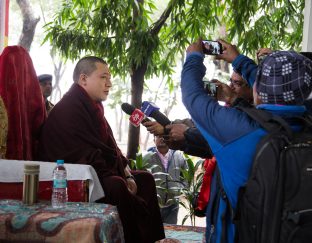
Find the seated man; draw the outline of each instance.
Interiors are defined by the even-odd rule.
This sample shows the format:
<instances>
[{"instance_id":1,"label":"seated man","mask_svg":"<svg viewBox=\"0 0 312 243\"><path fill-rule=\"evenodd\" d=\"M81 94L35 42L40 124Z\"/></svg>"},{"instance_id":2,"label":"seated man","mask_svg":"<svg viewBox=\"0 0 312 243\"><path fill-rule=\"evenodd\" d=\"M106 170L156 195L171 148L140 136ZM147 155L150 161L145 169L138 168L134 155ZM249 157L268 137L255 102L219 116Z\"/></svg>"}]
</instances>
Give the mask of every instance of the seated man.
<instances>
[{"instance_id":1,"label":"seated man","mask_svg":"<svg viewBox=\"0 0 312 243\"><path fill-rule=\"evenodd\" d=\"M148 172L130 171L128 164L129 161L123 156L115 141L110 127L104 116L104 109L101 102L107 99L112 84L108 65L103 59L96 57L90 56L81 59L77 64L74 70L73 77L74 83L70 89L52 110L43 128L39 146L39 154L38 159L45 161L53 161L64 158L65 162L84 164L88 164L94 167L104 190L105 196L100 202L116 205L123 225L125 241L134 243L143 242L145 243L154 242L165 237L158 204L154 179L152 175Z\"/></svg>"}]
</instances>

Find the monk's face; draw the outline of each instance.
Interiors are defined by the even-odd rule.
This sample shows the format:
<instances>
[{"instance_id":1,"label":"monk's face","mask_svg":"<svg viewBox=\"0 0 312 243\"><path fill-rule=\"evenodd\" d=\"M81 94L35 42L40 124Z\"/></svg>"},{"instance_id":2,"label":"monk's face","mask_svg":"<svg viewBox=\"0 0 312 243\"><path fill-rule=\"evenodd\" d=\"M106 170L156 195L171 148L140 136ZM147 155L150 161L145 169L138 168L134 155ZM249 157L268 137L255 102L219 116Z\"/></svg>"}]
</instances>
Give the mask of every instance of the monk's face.
<instances>
[{"instance_id":1,"label":"monk's face","mask_svg":"<svg viewBox=\"0 0 312 243\"><path fill-rule=\"evenodd\" d=\"M85 77L84 84L84 88L91 98L95 101L102 101L106 100L109 93L109 91L112 86L111 80L111 76L109 70L108 65L101 63L97 62L99 63L95 63L96 67L96 68L90 75L86 75Z\"/></svg>"}]
</instances>

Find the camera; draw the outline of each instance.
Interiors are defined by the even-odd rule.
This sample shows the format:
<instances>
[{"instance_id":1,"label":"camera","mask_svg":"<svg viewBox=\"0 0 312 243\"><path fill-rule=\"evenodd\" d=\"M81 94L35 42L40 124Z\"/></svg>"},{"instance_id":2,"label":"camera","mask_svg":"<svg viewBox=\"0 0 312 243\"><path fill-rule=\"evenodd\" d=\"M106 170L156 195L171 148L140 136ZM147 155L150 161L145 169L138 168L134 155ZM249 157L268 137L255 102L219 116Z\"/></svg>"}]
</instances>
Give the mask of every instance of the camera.
<instances>
[{"instance_id":1,"label":"camera","mask_svg":"<svg viewBox=\"0 0 312 243\"><path fill-rule=\"evenodd\" d=\"M222 44L220 42L216 41L207 40L203 40L202 42L203 46L203 50L204 54L209 55L217 55L222 54Z\"/></svg>"},{"instance_id":2,"label":"camera","mask_svg":"<svg viewBox=\"0 0 312 243\"><path fill-rule=\"evenodd\" d=\"M266 58L268 54L264 54L260 56L257 56L258 64L259 64Z\"/></svg>"},{"instance_id":3,"label":"camera","mask_svg":"<svg viewBox=\"0 0 312 243\"><path fill-rule=\"evenodd\" d=\"M218 88L217 84L211 81L204 81L204 87L207 94L213 97L217 97L217 94Z\"/></svg>"}]
</instances>

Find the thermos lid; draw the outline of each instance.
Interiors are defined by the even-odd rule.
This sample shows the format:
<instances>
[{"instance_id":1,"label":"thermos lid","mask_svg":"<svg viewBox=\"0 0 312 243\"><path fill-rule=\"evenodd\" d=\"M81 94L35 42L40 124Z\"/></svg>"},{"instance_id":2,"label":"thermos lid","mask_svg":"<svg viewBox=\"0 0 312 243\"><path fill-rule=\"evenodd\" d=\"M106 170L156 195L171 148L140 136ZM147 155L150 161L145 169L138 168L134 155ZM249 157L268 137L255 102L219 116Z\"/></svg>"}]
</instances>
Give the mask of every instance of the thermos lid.
<instances>
[{"instance_id":1,"label":"thermos lid","mask_svg":"<svg viewBox=\"0 0 312 243\"><path fill-rule=\"evenodd\" d=\"M58 165L60 165L64 164L64 160L58 160L56 161Z\"/></svg>"},{"instance_id":2,"label":"thermos lid","mask_svg":"<svg viewBox=\"0 0 312 243\"><path fill-rule=\"evenodd\" d=\"M27 174L39 174L40 169L40 165L38 164L25 164L24 167L24 173Z\"/></svg>"}]
</instances>

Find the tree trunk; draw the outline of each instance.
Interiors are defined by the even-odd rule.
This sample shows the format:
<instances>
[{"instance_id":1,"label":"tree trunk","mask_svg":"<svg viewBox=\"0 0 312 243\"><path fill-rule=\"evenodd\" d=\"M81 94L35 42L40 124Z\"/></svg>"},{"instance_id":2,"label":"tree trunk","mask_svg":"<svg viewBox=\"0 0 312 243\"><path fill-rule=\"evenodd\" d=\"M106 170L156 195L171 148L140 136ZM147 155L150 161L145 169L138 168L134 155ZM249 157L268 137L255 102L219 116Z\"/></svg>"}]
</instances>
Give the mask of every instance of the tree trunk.
<instances>
[{"instance_id":1,"label":"tree trunk","mask_svg":"<svg viewBox=\"0 0 312 243\"><path fill-rule=\"evenodd\" d=\"M30 47L34 37L36 26L40 19L40 17L35 18L33 12L32 8L30 4L29 0L16 0L21 10L23 18L23 27L21 35L19 41L18 45L23 46L28 52L30 49Z\"/></svg>"},{"instance_id":2,"label":"tree trunk","mask_svg":"<svg viewBox=\"0 0 312 243\"><path fill-rule=\"evenodd\" d=\"M138 69L133 68L132 70L133 70L131 77L131 104L137 108L141 108L143 91L144 77L145 71L146 73L147 64L144 64L137 68ZM139 142L140 131L140 127L134 127L133 125L129 125L128 141L127 150L127 158L130 159L135 159L136 157L136 153L138 152Z\"/></svg>"}]
</instances>

